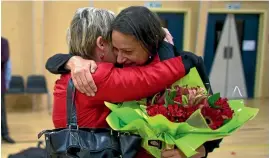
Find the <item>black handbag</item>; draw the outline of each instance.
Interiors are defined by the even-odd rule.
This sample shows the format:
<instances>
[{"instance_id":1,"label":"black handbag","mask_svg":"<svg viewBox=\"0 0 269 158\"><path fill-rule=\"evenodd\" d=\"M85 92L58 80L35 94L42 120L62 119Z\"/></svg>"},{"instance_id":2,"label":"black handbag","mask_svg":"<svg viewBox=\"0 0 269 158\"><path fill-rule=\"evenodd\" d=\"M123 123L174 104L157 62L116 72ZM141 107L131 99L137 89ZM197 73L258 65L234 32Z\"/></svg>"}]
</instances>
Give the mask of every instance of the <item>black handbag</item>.
<instances>
[{"instance_id":1,"label":"black handbag","mask_svg":"<svg viewBox=\"0 0 269 158\"><path fill-rule=\"evenodd\" d=\"M136 153L141 147L142 138L139 135L131 134L128 132L121 132L113 130L109 128L79 128L77 122L75 99L74 100L76 90L73 84L72 79L70 79L68 84L67 93L67 128L62 128L50 130L44 130L37 135L39 139L43 134L45 135L46 149L48 153L48 157L53 158L70 158L68 157L77 158L130 158L135 157Z\"/></svg>"}]
</instances>

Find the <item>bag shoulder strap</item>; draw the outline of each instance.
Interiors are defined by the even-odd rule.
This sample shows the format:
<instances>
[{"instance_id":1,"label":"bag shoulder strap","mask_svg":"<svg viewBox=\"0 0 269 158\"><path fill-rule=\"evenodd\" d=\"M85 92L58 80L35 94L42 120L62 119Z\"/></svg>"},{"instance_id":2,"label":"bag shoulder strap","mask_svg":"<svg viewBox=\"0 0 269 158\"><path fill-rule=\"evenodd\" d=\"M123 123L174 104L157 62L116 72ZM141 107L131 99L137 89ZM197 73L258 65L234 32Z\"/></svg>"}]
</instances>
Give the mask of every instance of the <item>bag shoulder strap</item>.
<instances>
[{"instance_id":1,"label":"bag shoulder strap","mask_svg":"<svg viewBox=\"0 0 269 158\"><path fill-rule=\"evenodd\" d=\"M76 128L78 128L77 121L76 107L75 100L76 89L75 89L72 79L70 79L68 83L67 92L67 103L66 101L67 108L66 106L67 112L67 127Z\"/></svg>"}]
</instances>

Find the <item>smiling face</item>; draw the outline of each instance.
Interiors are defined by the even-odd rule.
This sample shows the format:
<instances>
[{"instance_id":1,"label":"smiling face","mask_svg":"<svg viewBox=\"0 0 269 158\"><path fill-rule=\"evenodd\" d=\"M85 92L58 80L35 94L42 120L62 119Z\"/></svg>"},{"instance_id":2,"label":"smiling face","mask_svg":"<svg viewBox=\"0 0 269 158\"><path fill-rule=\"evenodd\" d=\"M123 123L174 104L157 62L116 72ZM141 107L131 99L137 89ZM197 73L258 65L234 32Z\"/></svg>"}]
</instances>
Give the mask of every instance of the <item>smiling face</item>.
<instances>
[{"instance_id":1,"label":"smiling face","mask_svg":"<svg viewBox=\"0 0 269 158\"><path fill-rule=\"evenodd\" d=\"M112 37L113 51L117 57L117 63L122 64L126 65L124 66L131 65L141 65L145 64L148 60L149 56L149 54L145 48L143 46L140 41L137 40L134 36L125 34L122 33L117 31L113 31L112 33Z\"/></svg>"},{"instance_id":2,"label":"smiling face","mask_svg":"<svg viewBox=\"0 0 269 158\"><path fill-rule=\"evenodd\" d=\"M121 11L113 22L112 25L112 43L114 47L114 51L117 56L117 61L119 64L130 65L143 65L149 60L149 56L153 56L157 54L157 50L160 42L162 42L165 36L165 34L161 26L160 20L156 14L152 12L147 8L142 6L131 6Z\"/></svg>"}]
</instances>

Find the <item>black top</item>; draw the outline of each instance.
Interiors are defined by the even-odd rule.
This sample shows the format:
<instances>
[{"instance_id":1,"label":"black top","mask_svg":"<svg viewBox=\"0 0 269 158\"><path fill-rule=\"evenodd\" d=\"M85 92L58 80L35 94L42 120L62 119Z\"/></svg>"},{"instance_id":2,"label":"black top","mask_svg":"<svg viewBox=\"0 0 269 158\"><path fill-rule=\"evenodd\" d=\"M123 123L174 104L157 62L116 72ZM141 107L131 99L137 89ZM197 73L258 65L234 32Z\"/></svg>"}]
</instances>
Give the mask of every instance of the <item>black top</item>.
<instances>
[{"instance_id":1,"label":"black top","mask_svg":"<svg viewBox=\"0 0 269 158\"><path fill-rule=\"evenodd\" d=\"M210 84L207 74L206 74L203 60L201 57L197 56L193 53L184 51L180 51L180 52L176 50L176 47L164 41L165 42L161 43L160 47L158 50L158 54L161 60L164 60L172 58L177 56L181 56L185 68L186 74L188 73L191 68L196 67L197 71L198 71L200 76L204 83L206 88L210 90L209 93L213 94ZM54 74L60 74L69 73L70 71L65 69L65 65L67 62L72 56L71 54L56 54L48 59L46 63L46 69L50 72ZM209 141L205 143L204 144L206 151L206 155L208 152L212 152L215 148L218 148L220 143L223 139L218 139L220 140ZM121 67L121 65L117 65L117 67Z\"/></svg>"}]
</instances>

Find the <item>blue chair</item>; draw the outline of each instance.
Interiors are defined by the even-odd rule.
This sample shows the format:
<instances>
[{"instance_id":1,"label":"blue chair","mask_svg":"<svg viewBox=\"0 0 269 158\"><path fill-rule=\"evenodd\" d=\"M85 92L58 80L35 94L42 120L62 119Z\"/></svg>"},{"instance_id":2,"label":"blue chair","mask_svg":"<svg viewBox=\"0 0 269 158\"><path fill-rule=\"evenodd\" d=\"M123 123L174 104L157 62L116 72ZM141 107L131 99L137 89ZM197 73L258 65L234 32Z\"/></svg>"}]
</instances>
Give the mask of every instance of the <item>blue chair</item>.
<instances>
[{"instance_id":1,"label":"blue chair","mask_svg":"<svg viewBox=\"0 0 269 158\"><path fill-rule=\"evenodd\" d=\"M28 94L47 94L48 108L49 113L51 113L50 96L49 92L47 88L47 83L45 77L42 75L30 75L29 77L28 75L27 81L26 88L25 92ZM33 102L33 107L35 104L35 99ZM34 108L33 109L34 111Z\"/></svg>"},{"instance_id":2,"label":"blue chair","mask_svg":"<svg viewBox=\"0 0 269 158\"><path fill-rule=\"evenodd\" d=\"M7 90L7 94L24 94L25 92L24 80L22 76L18 75L14 75L11 77L10 86L9 84L9 89Z\"/></svg>"}]
</instances>

